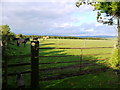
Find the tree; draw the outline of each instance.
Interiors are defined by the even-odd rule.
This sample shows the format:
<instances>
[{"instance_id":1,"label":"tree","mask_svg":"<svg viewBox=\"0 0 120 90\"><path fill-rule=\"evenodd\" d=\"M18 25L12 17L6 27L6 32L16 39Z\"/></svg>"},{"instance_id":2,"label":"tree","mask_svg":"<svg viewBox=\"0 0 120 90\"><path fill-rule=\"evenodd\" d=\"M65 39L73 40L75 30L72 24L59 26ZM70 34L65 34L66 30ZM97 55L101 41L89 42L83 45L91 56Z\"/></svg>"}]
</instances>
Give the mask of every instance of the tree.
<instances>
[{"instance_id":1,"label":"tree","mask_svg":"<svg viewBox=\"0 0 120 90\"><path fill-rule=\"evenodd\" d=\"M23 35L21 34L16 34L16 38L23 38Z\"/></svg>"},{"instance_id":2,"label":"tree","mask_svg":"<svg viewBox=\"0 0 120 90\"><path fill-rule=\"evenodd\" d=\"M118 31L118 42L117 47L119 51L120 49L120 1L118 2L104 2L106 0L103 0L103 2L92 2L88 2L88 0L79 0L80 1L76 2L76 5L79 9L80 5L85 4L91 5L94 6L94 10L98 10L97 17L97 21L100 23L111 25L117 25ZM106 15L106 17L103 17L102 14L103 13L107 14ZM105 18L108 17L110 18ZM114 21L117 20L116 22Z\"/></svg>"},{"instance_id":3,"label":"tree","mask_svg":"<svg viewBox=\"0 0 120 90\"><path fill-rule=\"evenodd\" d=\"M118 2L113 2L115 0L111 0L113 1L111 2L105 2L107 0L102 0L103 2L88 2L88 0L78 0L80 1L76 2L76 5L79 9L80 5L85 4L91 5L94 6L94 10L98 10L97 17L97 21L104 24L113 25L117 25L118 33L118 38L117 49L118 55L117 53L118 59L118 64L117 65L118 69L117 73L118 71L117 75L118 73L118 83L120 80L120 1ZM107 20L106 21L102 15L102 13L105 13L107 18L108 17L110 18ZM113 20L118 20L116 22ZM100 1L102 1L100 0L98 0ZM119 84L118 86L120 86Z\"/></svg>"},{"instance_id":4,"label":"tree","mask_svg":"<svg viewBox=\"0 0 120 90\"><path fill-rule=\"evenodd\" d=\"M97 21L99 22L101 18L102 23L104 24L113 25L117 25L118 31L118 45L117 45L119 49L120 47L120 2L101 2L99 3L94 5L96 10L100 10L98 13L97 17ZM107 21L102 20L105 18L101 17L101 13L106 13L106 17L108 17L113 16ZM114 22L114 19L117 20L117 23Z\"/></svg>"},{"instance_id":5,"label":"tree","mask_svg":"<svg viewBox=\"0 0 120 90\"><path fill-rule=\"evenodd\" d=\"M15 34L10 31L10 27L7 25L0 25L0 33L2 41L1 43L2 47L2 54L6 54L6 49L8 48L8 44L10 44L11 40L13 40L14 37L15 39Z\"/></svg>"},{"instance_id":6,"label":"tree","mask_svg":"<svg viewBox=\"0 0 120 90\"><path fill-rule=\"evenodd\" d=\"M15 34L11 32L9 26L7 25L0 25L0 34L2 37L2 43L3 47L7 45L8 42L9 44L9 42L13 37L14 39Z\"/></svg>"},{"instance_id":7,"label":"tree","mask_svg":"<svg viewBox=\"0 0 120 90\"><path fill-rule=\"evenodd\" d=\"M5 87L7 87L7 60L8 62L7 56L7 52L6 51L8 44L11 40L11 39L15 37L15 34L11 32L9 26L7 25L0 25L0 34L2 38L2 63L4 67L2 70L4 75L3 82L2 83L4 84L1 84Z\"/></svg>"}]
</instances>

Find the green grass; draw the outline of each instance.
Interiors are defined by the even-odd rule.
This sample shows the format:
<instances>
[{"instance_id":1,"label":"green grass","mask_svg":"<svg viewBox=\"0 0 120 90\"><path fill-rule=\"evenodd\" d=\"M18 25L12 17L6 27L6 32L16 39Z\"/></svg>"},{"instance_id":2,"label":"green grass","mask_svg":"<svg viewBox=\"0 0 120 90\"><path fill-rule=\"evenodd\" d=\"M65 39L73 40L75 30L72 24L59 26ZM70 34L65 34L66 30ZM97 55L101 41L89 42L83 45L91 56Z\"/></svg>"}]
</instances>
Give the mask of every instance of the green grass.
<instances>
[{"instance_id":1,"label":"green grass","mask_svg":"<svg viewBox=\"0 0 120 90\"><path fill-rule=\"evenodd\" d=\"M85 75L72 77L67 78L59 80L44 81L40 81L40 87L43 88L114 88L118 86L115 83L117 79L116 75L110 70L107 71L109 72L103 72L96 74ZM87 66L84 68L82 68L82 70L93 69L104 67L108 67L109 62L108 61L108 60L94 60L97 59L110 58L111 54L107 55L83 55L85 54L89 54L112 53L113 49L113 48L106 48L102 49L90 49L82 50L82 52L78 49L40 49L39 54L41 56L51 56L70 55L79 55L83 54L82 59L82 63L88 63L88 62L97 64L98 65L91 66ZM69 48L73 47L77 48L77 47L81 48L82 47L111 47L114 45L115 41L113 40L85 40L87 41L76 39L49 39L44 41L40 39L40 46L41 48L46 47L69 47ZM73 56L69 57L40 57L39 60L40 63L54 62L58 62L73 61L81 60L81 57L77 56ZM18 47L15 45L9 45L9 47L11 47L15 49L16 50L10 50L8 54L11 55L25 55L30 54L30 42L28 42L26 46L20 45L20 47ZM67 73L75 72L81 70L78 68L71 68L73 69L68 69L56 71L40 72L40 77L47 76L57 75ZM68 63L50 64L43 64L39 65L40 70L41 69L45 69L59 67L68 66L70 65L81 64L81 62L74 62L72 63ZM9 64L21 63L30 62L30 57L26 57L24 58L20 58L10 59L9 57ZM9 68L8 71L9 73L16 72L21 72L23 71L30 70L30 66L20 66L22 67ZM28 88L30 84L30 75L28 74L26 74L22 76L24 76L25 84L26 84ZM16 86L15 81L15 77L9 77L9 83L10 87L14 87ZM14 41L13 43L15 43Z\"/></svg>"},{"instance_id":2,"label":"green grass","mask_svg":"<svg viewBox=\"0 0 120 90\"><path fill-rule=\"evenodd\" d=\"M46 81L40 82L40 87L43 88L116 88L116 84L115 86L116 80L117 80L115 75L113 73L109 72L105 72L103 73L91 74L87 75L79 76L72 77L60 80L48 81Z\"/></svg>"}]
</instances>

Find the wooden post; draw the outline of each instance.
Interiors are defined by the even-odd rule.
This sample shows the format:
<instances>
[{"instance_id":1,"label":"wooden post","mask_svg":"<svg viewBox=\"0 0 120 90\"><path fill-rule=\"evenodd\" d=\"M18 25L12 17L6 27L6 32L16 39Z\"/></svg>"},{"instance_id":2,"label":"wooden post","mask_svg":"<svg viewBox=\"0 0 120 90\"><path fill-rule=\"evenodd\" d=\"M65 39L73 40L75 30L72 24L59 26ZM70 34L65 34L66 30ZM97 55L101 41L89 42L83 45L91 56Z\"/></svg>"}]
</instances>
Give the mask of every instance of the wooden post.
<instances>
[{"instance_id":1,"label":"wooden post","mask_svg":"<svg viewBox=\"0 0 120 90\"><path fill-rule=\"evenodd\" d=\"M38 58L39 54L39 41L31 41L31 87L34 88L38 87L39 85L39 56Z\"/></svg>"}]
</instances>

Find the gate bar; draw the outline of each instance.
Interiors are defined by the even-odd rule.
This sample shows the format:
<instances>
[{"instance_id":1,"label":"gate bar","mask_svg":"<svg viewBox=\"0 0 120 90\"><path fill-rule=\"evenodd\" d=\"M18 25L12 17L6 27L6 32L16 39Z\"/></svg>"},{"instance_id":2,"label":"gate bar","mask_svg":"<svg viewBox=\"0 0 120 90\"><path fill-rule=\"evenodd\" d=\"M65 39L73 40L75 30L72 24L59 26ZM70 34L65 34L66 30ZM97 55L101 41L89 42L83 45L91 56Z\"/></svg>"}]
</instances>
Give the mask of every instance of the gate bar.
<instances>
[{"instance_id":1,"label":"gate bar","mask_svg":"<svg viewBox=\"0 0 120 90\"><path fill-rule=\"evenodd\" d=\"M38 48L41 49L94 49L99 48L97 49L101 48L99 49L104 48L114 48L112 47L89 47L87 48Z\"/></svg>"}]
</instances>

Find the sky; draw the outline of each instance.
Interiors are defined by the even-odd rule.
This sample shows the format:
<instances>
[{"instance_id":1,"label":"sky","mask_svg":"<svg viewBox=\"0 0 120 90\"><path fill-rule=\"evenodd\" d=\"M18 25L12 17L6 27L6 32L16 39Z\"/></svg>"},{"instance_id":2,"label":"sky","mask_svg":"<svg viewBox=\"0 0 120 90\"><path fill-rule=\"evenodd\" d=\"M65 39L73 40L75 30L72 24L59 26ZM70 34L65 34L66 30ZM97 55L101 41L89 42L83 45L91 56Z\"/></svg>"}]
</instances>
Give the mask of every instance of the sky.
<instances>
[{"instance_id":1,"label":"sky","mask_svg":"<svg viewBox=\"0 0 120 90\"><path fill-rule=\"evenodd\" d=\"M112 26L104 25L100 23L98 23L96 19L97 13L97 11L93 11L94 9L95 8L89 5L83 5L79 8L78 9L75 5L76 0L1 0L0 7L0 16L0 25L2 25L6 24L10 26L12 32L17 33L15 34L34 35L50 35L75 36L95 36L99 35L116 36L117 34L116 26Z\"/></svg>"}]
</instances>

